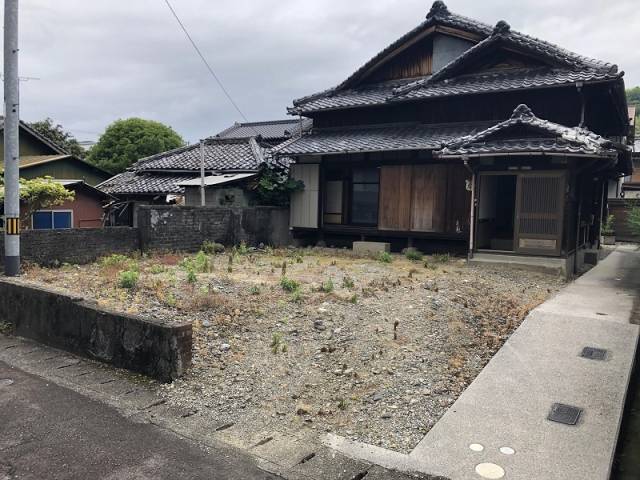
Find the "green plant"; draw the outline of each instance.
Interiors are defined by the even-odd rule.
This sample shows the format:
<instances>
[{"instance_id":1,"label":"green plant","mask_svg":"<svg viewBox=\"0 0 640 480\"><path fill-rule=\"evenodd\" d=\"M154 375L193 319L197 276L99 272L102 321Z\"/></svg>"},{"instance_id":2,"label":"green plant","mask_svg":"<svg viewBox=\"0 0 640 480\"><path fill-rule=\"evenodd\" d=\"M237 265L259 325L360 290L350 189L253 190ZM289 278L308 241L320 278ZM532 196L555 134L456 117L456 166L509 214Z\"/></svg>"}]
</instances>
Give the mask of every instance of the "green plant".
<instances>
[{"instance_id":1,"label":"green plant","mask_svg":"<svg viewBox=\"0 0 640 480\"><path fill-rule=\"evenodd\" d=\"M278 354L281 350L283 342L283 338L282 334L278 332L274 332L272 335L271 345L271 349L274 354Z\"/></svg>"},{"instance_id":2,"label":"green plant","mask_svg":"<svg viewBox=\"0 0 640 480\"><path fill-rule=\"evenodd\" d=\"M157 264L155 264L151 266L149 270L150 273L155 275L163 273L166 271L166 267L163 265Z\"/></svg>"},{"instance_id":3,"label":"green plant","mask_svg":"<svg viewBox=\"0 0 640 480\"><path fill-rule=\"evenodd\" d=\"M190 284L194 284L197 282L197 278L196 273L193 267L191 265L186 268L186 272L187 276L186 278L188 283Z\"/></svg>"},{"instance_id":4,"label":"green plant","mask_svg":"<svg viewBox=\"0 0 640 480\"><path fill-rule=\"evenodd\" d=\"M349 302L353 304L357 304L358 300L358 298L357 294L353 294L349 299Z\"/></svg>"},{"instance_id":5,"label":"green plant","mask_svg":"<svg viewBox=\"0 0 640 480\"><path fill-rule=\"evenodd\" d=\"M437 268L436 266L432 264L427 261L425 261L424 264L424 268L434 270Z\"/></svg>"},{"instance_id":6,"label":"green plant","mask_svg":"<svg viewBox=\"0 0 640 480\"><path fill-rule=\"evenodd\" d=\"M303 293L299 290L295 290L292 294L291 298L291 302L296 303L301 303L304 299Z\"/></svg>"},{"instance_id":7,"label":"green plant","mask_svg":"<svg viewBox=\"0 0 640 480\"><path fill-rule=\"evenodd\" d=\"M443 254L433 254L432 257L433 260L438 263L447 263L449 262L451 257L449 253L445 253Z\"/></svg>"},{"instance_id":8,"label":"green plant","mask_svg":"<svg viewBox=\"0 0 640 480\"><path fill-rule=\"evenodd\" d=\"M134 270L127 270L119 273L118 280L118 284L120 288L129 289L129 290L134 289L137 285L139 278L139 273Z\"/></svg>"},{"instance_id":9,"label":"green plant","mask_svg":"<svg viewBox=\"0 0 640 480\"><path fill-rule=\"evenodd\" d=\"M354 280L350 277L349 276L345 276L344 278L343 276L343 280L342 284L343 288L351 289L354 288L355 284Z\"/></svg>"},{"instance_id":10,"label":"green plant","mask_svg":"<svg viewBox=\"0 0 640 480\"><path fill-rule=\"evenodd\" d=\"M240 241L242 242L236 247L234 247L236 253L241 256L246 255L249 253L249 249L244 241Z\"/></svg>"},{"instance_id":11,"label":"green plant","mask_svg":"<svg viewBox=\"0 0 640 480\"><path fill-rule=\"evenodd\" d=\"M112 266L120 266L124 264L129 262L129 257L119 254L113 254L108 256L101 258L99 262L101 266L105 267Z\"/></svg>"},{"instance_id":12,"label":"green plant","mask_svg":"<svg viewBox=\"0 0 640 480\"><path fill-rule=\"evenodd\" d=\"M329 293L333 292L334 288L334 286L333 282L331 278L328 279L322 282L321 287L321 291L325 293Z\"/></svg>"},{"instance_id":13,"label":"green plant","mask_svg":"<svg viewBox=\"0 0 640 480\"><path fill-rule=\"evenodd\" d=\"M282 277L280 281L280 284L283 290L292 293L296 291L300 288L300 283L292 279L288 279L287 277Z\"/></svg>"},{"instance_id":14,"label":"green plant","mask_svg":"<svg viewBox=\"0 0 640 480\"><path fill-rule=\"evenodd\" d=\"M259 205L280 206L288 206L291 194L304 189L304 182L291 178L288 171L285 167L274 164L268 164L262 169L260 179L255 189L257 200Z\"/></svg>"},{"instance_id":15,"label":"green plant","mask_svg":"<svg viewBox=\"0 0 640 480\"><path fill-rule=\"evenodd\" d=\"M164 298L164 302L167 306L174 307L177 305L177 300L175 296L172 292L169 292Z\"/></svg>"},{"instance_id":16,"label":"green plant","mask_svg":"<svg viewBox=\"0 0 640 480\"><path fill-rule=\"evenodd\" d=\"M13 332L13 324L5 321L1 321L0 324L0 334L9 334Z\"/></svg>"},{"instance_id":17,"label":"green plant","mask_svg":"<svg viewBox=\"0 0 640 480\"><path fill-rule=\"evenodd\" d=\"M615 216L613 215L608 215L605 221L602 226L602 230L601 231L603 236L611 236L615 234ZM629 223L631 219L629 218Z\"/></svg>"},{"instance_id":18,"label":"green plant","mask_svg":"<svg viewBox=\"0 0 640 480\"><path fill-rule=\"evenodd\" d=\"M20 211L20 218L24 222L31 218L31 216L35 211L49 209L52 207L61 205L67 201L73 201L75 197L75 192L69 190L61 183L55 181L51 176L39 177L41 178L26 179L20 178L19 183ZM0 176L0 203L4 203L4 197L5 193L4 184L4 178Z\"/></svg>"},{"instance_id":19,"label":"green plant","mask_svg":"<svg viewBox=\"0 0 640 480\"><path fill-rule=\"evenodd\" d=\"M390 263L394 260L393 259L392 255L388 252L380 252L378 255L378 260L383 263Z\"/></svg>"},{"instance_id":20,"label":"green plant","mask_svg":"<svg viewBox=\"0 0 640 480\"><path fill-rule=\"evenodd\" d=\"M249 289L249 292L250 294L255 296L260 295L260 289L256 284Z\"/></svg>"},{"instance_id":21,"label":"green plant","mask_svg":"<svg viewBox=\"0 0 640 480\"><path fill-rule=\"evenodd\" d=\"M627 220L628 225L631 231L636 235L640 235L640 205L636 202L630 203L630 207L628 211Z\"/></svg>"},{"instance_id":22,"label":"green plant","mask_svg":"<svg viewBox=\"0 0 640 480\"><path fill-rule=\"evenodd\" d=\"M196 255L193 260L193 268L199 273L210 273L212 269L212 264L210 258L208 254L201 250Z\"/></svg>"},{"instance_id":23,"label":"green plant","mask_svg":"<svg viewBox=\"0 0 640 480\"><path fill-rule=\"evenodd\" d=\"M207 241L204 241L202 245L201 250L202 251L209 255L213 255L215 254L222 253L226 250L225 249L224 245L215 242Z\"/></svg>"},{"instance_id":24,"label":"green plant","mask_svg":"<svg viewBox=\"0 0 640 480\"><path fill-rule=\"evenodd\" d=\"M405 256L408 260L415 261L420 261L423 259L423 255L421 252L414 248L407 248L405 252Z\"/></svg>"},{"instance_id":25,"label":"green plant","mask_svg":"<svg viewBox=\"0 0 640 480\"><path fill-rule=\"evenodd\" d=\"M338 404L338 409L343 411L347 409L348 405L348 401L344 398L340 398Z\"/></svg>"}]
</instances>

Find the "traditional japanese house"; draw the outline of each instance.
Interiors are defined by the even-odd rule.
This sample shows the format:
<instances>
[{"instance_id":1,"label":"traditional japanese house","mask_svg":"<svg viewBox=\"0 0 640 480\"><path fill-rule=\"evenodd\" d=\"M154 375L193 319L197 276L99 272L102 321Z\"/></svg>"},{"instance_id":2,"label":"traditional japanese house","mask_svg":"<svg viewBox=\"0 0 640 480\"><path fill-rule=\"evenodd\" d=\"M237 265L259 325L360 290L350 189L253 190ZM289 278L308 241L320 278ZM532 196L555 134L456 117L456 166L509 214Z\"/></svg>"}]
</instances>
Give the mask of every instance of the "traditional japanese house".
<instances>
[{"instance_id":1,"label":"traditional japanese house","mask_svg":"<svg viewBox=\"0 0 640 480\"><path fill-rule=\"evenodd\" d=\"M615 65L581 56L539 39L514 31L502 20L493 27L450 12L441 0L434 3L424 22L382 51L337 87L295 101L289 113L313 119L312 130L275 148L277 154L295 159L291 175L305 182L305 190L292 196L291 227L296 237L313 241L323 239L333 243L366 240L388 241L397 249L412 245L425 250L452 250L462 247L475 260L540 260L568 272L577 267L577 252L598 247L608 181L630 173L629 125L622 72Z\"/></svg>"}]
</instances>

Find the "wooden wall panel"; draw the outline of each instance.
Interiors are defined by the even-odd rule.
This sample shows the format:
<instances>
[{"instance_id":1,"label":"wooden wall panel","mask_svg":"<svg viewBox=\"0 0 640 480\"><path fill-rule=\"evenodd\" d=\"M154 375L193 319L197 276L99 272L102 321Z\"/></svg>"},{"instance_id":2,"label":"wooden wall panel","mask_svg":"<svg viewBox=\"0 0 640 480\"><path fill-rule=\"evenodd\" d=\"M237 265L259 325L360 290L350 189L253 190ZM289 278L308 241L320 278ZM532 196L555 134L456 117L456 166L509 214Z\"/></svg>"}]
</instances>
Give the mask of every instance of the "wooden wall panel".
<instances>
[{"instance_id":1,"label":"wooden wall panel","mask_svg":"<svg viewBox=\"0 0 640 480\"><path fill-rule=\"evenodd\" d=\"M383 166L380 170L379 222L379 230L390 230L409 231L411 223L411 188L412 166L408 165L400 166Z\"/></svg>"},{"instance_id":2,"label":"wooden wall panel","mask_svg":"<svg viewBox=\"0 0 640 480\"><path fill-rule=\"evenodd\" d=\"M447 194L447 166L443 165L417 165L413 167L412 196L411 227L411 231L430 232L443 232L446 230Z\"/></svg>"},{"instance_id":3,"label":"wooden wall panel","mask_svg":"<svg viewBox=\"0 0 640 480\"><path fill-rule=\"evenodd\" d=\"M296 164L291 166L291 177L295 179L303 181L305 187L303 191L295 192L291 195L290 210L290 226L301 228L318 228L319 188L319 165L315 164Z\"/></svg>"},{"instance_id":4,"label":"wooden wall panel","mask_svg":"<svg viewBox=\"0 0 640 480\"><path fill-rule=\"evenodd\" d=\"M470 212L471 192L466 189L466 181L471 179L471 174L464 165L456 164L448 165L447 215L446 231L454 233L459 229L461 231L468 231L470 224Z\"/></svg>"}]
</instances>

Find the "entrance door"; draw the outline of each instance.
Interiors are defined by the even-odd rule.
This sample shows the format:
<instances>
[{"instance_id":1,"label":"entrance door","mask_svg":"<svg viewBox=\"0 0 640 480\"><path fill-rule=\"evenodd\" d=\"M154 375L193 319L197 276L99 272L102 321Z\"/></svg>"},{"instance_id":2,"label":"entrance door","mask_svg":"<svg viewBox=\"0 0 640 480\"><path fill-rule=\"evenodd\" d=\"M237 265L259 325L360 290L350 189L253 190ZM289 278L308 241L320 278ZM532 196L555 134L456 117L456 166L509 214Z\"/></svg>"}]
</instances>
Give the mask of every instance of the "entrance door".
<instances>
[{"instance_id":1,"label":"entrance door","mask_svg":"<svg viewBox=\"0 0 640 480\"><path fill-rule=\"evenodd\" d=\"M516 250L519 253L543 255L560 255L561 249L564 208L565 177L563 172L529 172L518 175L518 181L516 215Z\"/></svg>"},{"instance_id":2,"label":"entrance door","mask_svg":"<svg viewBox=\"0 0 640 480\"><path fill-rule=\"evenodd\" d=\"M515 223L516 213L518 176L514 174L492 173L480 173L479 200L477 214L476 243L478 249L506 252L515 252Z\"/></svg>"}]
</instances>

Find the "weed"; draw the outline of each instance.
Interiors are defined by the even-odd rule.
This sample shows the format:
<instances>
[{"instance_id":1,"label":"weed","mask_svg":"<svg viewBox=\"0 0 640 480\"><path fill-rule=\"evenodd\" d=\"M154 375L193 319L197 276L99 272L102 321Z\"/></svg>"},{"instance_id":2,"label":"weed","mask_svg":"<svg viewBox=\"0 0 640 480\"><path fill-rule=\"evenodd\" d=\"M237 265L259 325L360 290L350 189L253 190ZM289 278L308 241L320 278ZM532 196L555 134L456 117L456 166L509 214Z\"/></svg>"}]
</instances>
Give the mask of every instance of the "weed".
<instances>
[{"instance_id":1,"label":"weed","mask_svg":"<svg viewBox=\"0 0 640 480\"><path fill-rule=\"evenodd\" d=\"M195 284L197 281L197 277L194 269L191 265L186 267L187 279L187 283L191 284Z\"/></svg>"},{"instance_id":2,"label":"weed","mask_svg":"<svg viewBox=\"0 0 640 480\"><path fill-rule=\"evenodd\" d=\"M212 269L212 264L209 255L202 250L196 254L193 260L193 266L195 270L199 273L210 273Z\"/></svg>"},{"instance_id":3,"label":"weed","mask_svg":"<svg viewBox=\"0 0 640 480\"><path fill-rule=\"evenodd\" d=\"M249 249L246 244L246 242L242 241L238 246L234 246L233 249L234 253L241 256L247 255L249 253Z\"/></svg>"},{"instance_id":4,"label":"weed","mask_svg":"<svg viewBox=\"0 0 640 480\"><path fill-rule=\"evenodd\" d=\"M427 261L425 261L424 264L424 268L432 270L435 270L437 268L436 266L432 264Z\"/></svg>"},{"instance_id":5,"label":"weed","mask_svg":"<svg viewBox=\"0 0 640 480\"><path fill-rule=\"evenodd\" d=\"M301 303L304 299L304 297L301 291L299 290L297 290L293 292L291 298L291 302L296 303Z\"/></svg>"},{"instance_id":6,"label":"weed","mask_svg":"<svg viewBox=\"0 0 640 480\"><path fill-rule=\"evenodd\" d=\"M325 293L329 293L333 292L334 288L333 280L329 278L321 284L321 291Z\"/></svg>"},{"instance_id":7,"label":"weed","mask_svg":"<svg viewBox=\"0 0 640 480\"><path fill-rule=\"evenodd\" d=\"M296 263L301 264L302 264L304 260L303 259L302 255L299 254L295 257Z\"/></svg>"},{"instance_id":8,"label":"weed","mask_svg":"<svg viewBox=\"0 0 640 480\"><path fill-rule=\"evenodd\" d=\"M1 321L3 322L0 322L0 334L9 334L13 332L13 324L5 321Z\"/></svg>"},{"instance_id":9,"label":"weed","mask_svg":"<svg viewBox=\"0 0 640 480\"><path fill-rule=\"evenodd\" d=\"M298 290L299 290L300 286L299 282L296 281L283 276L281 279L280 284L283 290L292 293Z\"/></svg>"},{"instance_id":10,"label":"weed","mask_svg":"<svg viewBox=\"0 0 640 480\"><path fill-rule=\"evenodd\" d=\"M353 294L349 299L349 302L353 304L357 304L358 300L358 298L357 294Z\"/></svg>"},{"instance_id":11,"label":"weed","mask_svg":"<svg viewBox=\"0 0 640 480\"><path fill-rule=\"evenodd\" d=\"M100 259L100 265L104 267L113 266L121 266L130 261L129 257L119 254L112 254L112 255L104 257Z\"/></svg>"},{"instance_id":12,"label":"weed","mask_svg":"<svg viewBox=\"0 0 640 480\"><path fill-rule=\"evenodd\" d=\"M274 354L278 354L281 350L282 349L283 341L282 334L278 332L274 332L272 335L271 345L271 349Z\"/></svg>"},{"instance_id":13,"label":"weed","mask_svg":"<svg viewBox=\"0 0 640 480\"><path fill-rule=\"evenodd\" d=\"M256 284L249 289L249 292L250 294L256 296L261 294L260 289Z\"/></svg>"},{"instance_id":14,"label":"weed","mask_svg":"<svg viewBox=\"0 0 640 480\"><path fill-rule=\"evenodd\" d=\"M139 273L134 270L127 270L119 273L118 280L118 284L120 288L128 289L130 290L135 288L138 282L139 278Z\"/></svg>"},{"instance_id":15,"label":"weed","mask_svg":"<svg viewBox=\"0 0 640 480\"><path fill-rule=\"evenodd\" d=\"M423 254L419 251L414 248L407 248L405 252L405 256L408 260L415 261L421 261L423 258Z\"/></svg>"},{"instance_id":16,"label":"weed","mask_svg":"<svg viewBox=\"0 0 640 480\"><path fill-rule=\"evenodd\" d=\"M172 292L169 292L164 298L164 302L167 306L172 307L176 307L177 303L177 300L175 296Z\"/></svg>"},{"instance_id":17,"label":"weed","mask_svg":"<svg viewBox=\"0 0 640 480\"><path fill-rule=\"evenodd\" d=\"M209 255L211 255L220 253L224 253L225 249L224 245L214 242L208 241L204 241L200 250Z\"/></svg>"},{"instance_id":18,"label":"weed","mask_svg":"<svg viewBox=\"0 0 640 480\"><path fill-rule=\"evenodd\" d=\"M417 269L413 268L409 271L408 276L408 278L413 278L413 276L420 272Z\"/></svg>"},{"instance_id":19,"label":"weed","mask_svg":"<svg viewBox=\"0 0 640 480\"><path fill-rule=\"evenodd\" d=\"M445 253L443 254L436 254L432 255L433 260L437 263L447 263L450 261L451 257L449 253Z\"/></svg>"},{"instance_id":20,"label":"weed","mask_svg":"<svg viewBox=\"0 0 640 480\"><path fill-rule=\"evenodd\" d=\"M347 276L344 276L342 284L343 288L351 289L355 287L355 283L353 279L351 277Z\"/></svg>"},{"instance_id":21,"label":"weed","mask_svg":"<svg viewBox=\"0 0 640 480\"><path fill-rule=\"evenodd\" d=\"M287 266L287 265L286 261L283 261L281 268L281 276L284 277L286 276Z\"/></svg>"},{"instance_id":22,"label":"weed","mask_svg":"<svg viewBox=\"0 0 640 480\"><path fill-rule=\"evenodd\" d=\"M348 405L348 401L344 398L340 398L337 406L339 410L343 411L347 409Z\"/></svg>"},{"instance_id":23,"label":"weed","mask_svg":"<svg viewBox=\"0 0 640 480\"><path fill-rule=\"evenodd\" d=\"M331 262L331 266L337 266L337 260L332 260Z\"/></svg>"},{"instance_id":24,"label":"weed","mask_svg":"<svg viewBox=\"0 0 640 480\"><path fill-rule=\"evenodd\" d=\"M150 273L155 275L163 273L166 271L166 267L163 265L157 264L155 264L151 266L149 270Z\"/></svg>"},{"instance_id":25,"label":"weed","mask_svg":"<svg viewBox=\"0 0 640 480\"><path fill-rule=\"evenodd\" d=\"M392 255L388 252L380 252L378 255L378 260L383 263L390 263L394 260L393 259Z\"/></svg>"}]
</instances>

